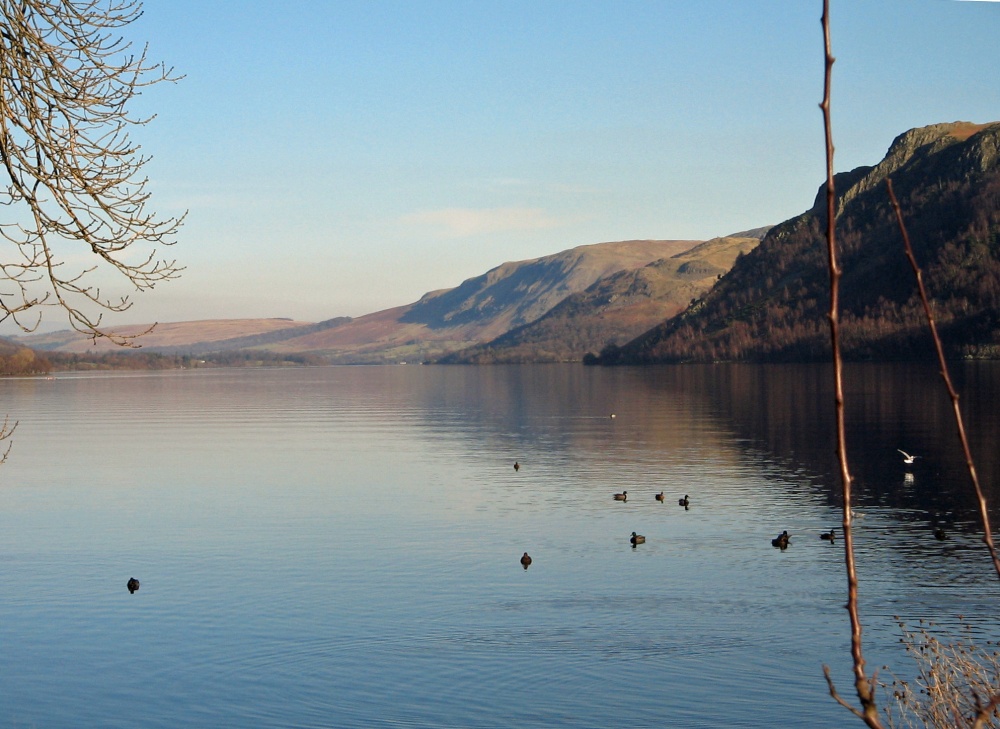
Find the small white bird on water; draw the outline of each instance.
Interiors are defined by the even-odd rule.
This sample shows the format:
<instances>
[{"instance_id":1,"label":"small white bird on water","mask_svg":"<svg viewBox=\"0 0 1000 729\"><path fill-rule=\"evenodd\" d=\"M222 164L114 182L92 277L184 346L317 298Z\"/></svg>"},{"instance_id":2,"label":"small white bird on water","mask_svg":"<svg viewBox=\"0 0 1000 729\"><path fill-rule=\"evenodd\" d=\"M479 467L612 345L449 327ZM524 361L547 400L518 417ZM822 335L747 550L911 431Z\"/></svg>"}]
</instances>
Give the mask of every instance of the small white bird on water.
<instances>
[{"instance_id":1,"label":"small white bird on water","mask_svg":"<svg viewBox=\"0 0 1000 729\"><path fill-rule=\"evenodd\" d=\"M914 463L916 458L920 457L916 455L911 455L900 449L896 449L904 456L904 463L909 465Z\"/></svg>"}]
</instances>

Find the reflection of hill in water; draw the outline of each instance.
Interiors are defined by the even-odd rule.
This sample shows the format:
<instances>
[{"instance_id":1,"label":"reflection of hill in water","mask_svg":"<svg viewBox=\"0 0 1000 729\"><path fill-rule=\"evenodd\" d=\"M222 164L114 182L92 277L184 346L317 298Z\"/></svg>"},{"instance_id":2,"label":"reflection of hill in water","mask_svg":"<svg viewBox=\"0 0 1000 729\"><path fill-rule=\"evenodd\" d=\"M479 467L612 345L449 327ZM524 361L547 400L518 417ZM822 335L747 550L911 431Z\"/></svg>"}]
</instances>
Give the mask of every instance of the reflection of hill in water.
<instances>
[{"instance_id":1,"label":"reflection of hill in water","mask_svg":"<svg viewBox=\"0 0 1000 729\"><path fill-rule=\"evenodd\" d=\"M428 399L422 406L432 419L445 409L459 419L452 427L479 444L470 446L490 457L509 453L526 459L531 452L536 459L563 459L567 468L591 471L640 468L635 456L660 463L686 457L694 450L703 458L728 459L730 467L738 465L739 453L720 444L728 434L724 428L716 427L707 410L704 395L690 378L697 375L693 368L630 369L585 368L578 365L503 365L490 367L448 367L446 377L428 378L426 387L414 389Z\"/></svg>"},{"instance_id":2,"label":"reflection of hill in water","mask_svg":"<svg viewBox=\"0 0 1000 729\"><path fill-rule=\"evenodd\" d=\"M958 441L951 404L936 367L920 364L850 364L846 366L844 390L849 464L856 486L856 504L885 506L939 514L951 512L961 521L973 520L977 506ZM831 367L822 365L731 366L702 366L701 389L735 431L759 448L765 449L793 469L821 475L833 503L839 503L840 484L834 449L834 405ZM994 511L1000 514L997 448L1000 426L995 407L1000 388L1000 368L994 363L963 363L952 366L952 378L963 397L961 404L979 476ZM904 466L898 448L923 456L910 469Z\"/></svg>"},{"instance_id":3,"label":"reflection of hill in water","mask_svg":"<svg viewBox=\"0 0 1000 729\"><path fill-rule=\"evenodd\" d=\"M840 504L840 485L834 449L832 369L825 365L689 365L610 369L542 365L480 368L449 368L447 377L431 378L423 391L430 413L448 409L458 421L451 425L477 444L486 457L500 458L533 452L548 459L563 460L565 469L621 470L626 477L640 477L643 463L633 463L637 453L660 469L768 468L785 484L801 482L806 490L820 489L830 504ZM976 504L957 439L950 402L935 367L921 364L848 364L845 379L849 454L857 508L882 506L900 510L902 518L944 517L961 522L975 522ZM963 397L962 405L981 481L995 512L1000 513L1000 485L996 482L1000 465L994 444L1000 436L1000 421L993 403L1000 403L1000 367L990 363L964 363L953 366L952 376ZM905 469L897 447L922 456L912 469ZM566 428L564 418L587 419Z\"/></svg>"}]
</instances>

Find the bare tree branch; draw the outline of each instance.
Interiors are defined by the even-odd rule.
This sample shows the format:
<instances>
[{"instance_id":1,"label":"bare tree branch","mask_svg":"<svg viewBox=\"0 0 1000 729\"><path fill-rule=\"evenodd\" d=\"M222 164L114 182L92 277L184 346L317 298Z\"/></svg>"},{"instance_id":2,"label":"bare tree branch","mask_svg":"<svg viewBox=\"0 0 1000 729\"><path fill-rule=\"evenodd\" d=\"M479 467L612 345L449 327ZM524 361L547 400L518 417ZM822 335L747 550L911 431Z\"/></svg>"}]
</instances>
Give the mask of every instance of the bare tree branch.
<instances>
[{"instance_id":1,"label":"bare tree branch","mask_svg":"<svg viewBox=\"0 0 1000 729\"><path fill-rule=\"evenodd\" d=\"M108 297L93 280L104 271L121 273L136 291L151 289L158 283L175 278L182 269L174 260L158 259L156 247L171 244L185 216L160 218L146 209L151 197L141 170L148 160L128 132L152 119L133 117L126 106L148 86L177 79L165 65L147 61L147 47L136 53L118 32L142 16L141 0L16 0L0 5L0 179L0 202L8 211L0 225L0 242L11 243L13 255L0 258L0 280L9 287L0 291L0 321L11 319L28 332L37 326L40 315L33 321L25 318L27 311L46 306L61 307L75 330L128 346L134 337L125 337L102 330L102 311L123 312L133 305L129 296ZM74 263L82 258L97 260L94 265Z\"/></svg>"}]
</instances>

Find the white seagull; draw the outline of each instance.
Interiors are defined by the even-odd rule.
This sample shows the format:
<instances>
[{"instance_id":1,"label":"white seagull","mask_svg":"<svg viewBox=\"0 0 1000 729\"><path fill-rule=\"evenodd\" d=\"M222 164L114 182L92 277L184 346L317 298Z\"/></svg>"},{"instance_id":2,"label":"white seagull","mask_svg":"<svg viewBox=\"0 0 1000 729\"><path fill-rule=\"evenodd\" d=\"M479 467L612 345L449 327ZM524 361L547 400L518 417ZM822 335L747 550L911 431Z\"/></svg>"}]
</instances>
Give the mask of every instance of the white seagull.
<instances>
[{"instance_id":1,"label":"white seagull","mask_svg":"<svg viewBox=\"0 0 1000 729\"><path fill-rule=\"evenodd\" d=\"M913 464L919 456L911 455L900 449L896 449L904 456L904 464Z\"/></svg>"}]
</instances>

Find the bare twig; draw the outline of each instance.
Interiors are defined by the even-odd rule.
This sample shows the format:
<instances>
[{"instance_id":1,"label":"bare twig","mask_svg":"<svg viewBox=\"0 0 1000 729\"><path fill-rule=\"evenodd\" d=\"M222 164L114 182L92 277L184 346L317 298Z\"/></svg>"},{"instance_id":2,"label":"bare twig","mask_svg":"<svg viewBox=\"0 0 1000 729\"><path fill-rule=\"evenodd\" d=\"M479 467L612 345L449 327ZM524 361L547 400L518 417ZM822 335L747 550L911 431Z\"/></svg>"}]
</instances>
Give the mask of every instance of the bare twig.
<instances>
[{"instance_id":1,"label":"bare twig","mask_svg":"<svg viewBox=\"0 0 1000 729\"><path fill-rule=\"evenodd\" d=\"M0 442L9 440L13 434L18 425L17 421L10 423L9 416L5 416L3 424L0 427ZM6 462L12 446L12 442L8 442L7 446L0 455L0 465Z\"/></svg>"},{"instance_id":2,"label":"bare twig","mask_svg":"<svg viewBox=\"0 0 1000 729\"><path fill-rule=\"evenodd\" d=\"M964 426L959 403L960 397L952 384L943 349L922 277L921 271L915 258L907 230L902 217L900 206L894 192L891 180L887 176L886 183L890 200L904 243L906 255L914 272L918 290L934 343L940 367L940 372L951 400L958 434L972 483L976 493L984 535L983 540L986 545L998 576L1000 578L1000 559L993 541L988 512L987 502L980 484Z\"/></svg>"},{"instance_id":3,"label":"bare twig","mask_svg":"<svg viewBox=\"0 0 1000 729\"><path fill-rule=\"evenodd\" d=\"M836 202L833 166L834 150L830 109L832 69L835 59L831 52L829 13L829 0L824 0L822 22L825 56L824 95L820 105L824 120L827 177L826 186L826 206L827 210L826 231L830 285L830 308L828 316L830 325L834 376L836 425L836 449L841 476L843 499L843 521L845 560L848 582L847 608L851 625L851 651L856 692L861 705L860 710L851 707L839 697L830 678L828 669L824 668L831 694L841 704L847 706L872 729L882 729L875 701L874 681L866 676L862 645L862 627L858 610L858 583L855 563L851 517L851 477L849 472L846 449L843 384L843 362L840 349L839 284L841 273L836 254L835 227Z\"/></svg>"}]
</instances>

